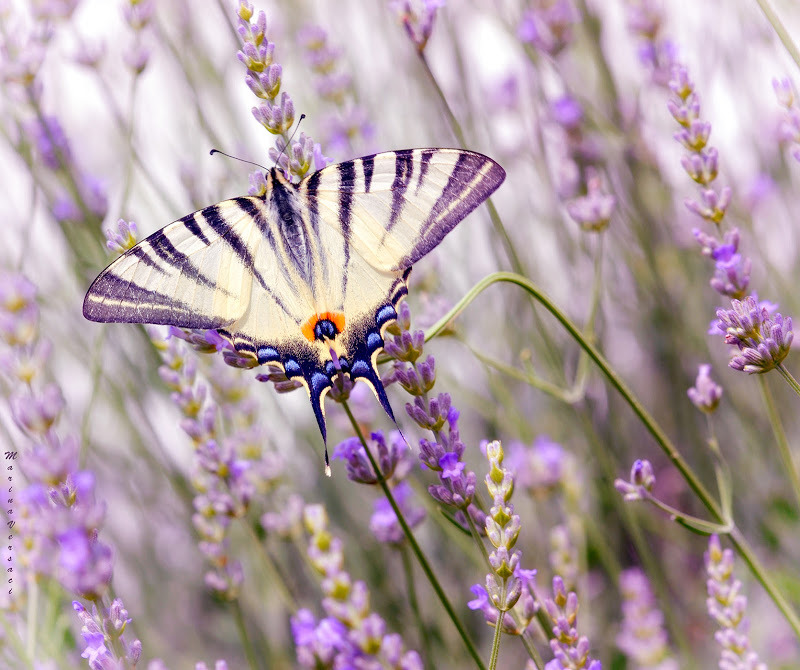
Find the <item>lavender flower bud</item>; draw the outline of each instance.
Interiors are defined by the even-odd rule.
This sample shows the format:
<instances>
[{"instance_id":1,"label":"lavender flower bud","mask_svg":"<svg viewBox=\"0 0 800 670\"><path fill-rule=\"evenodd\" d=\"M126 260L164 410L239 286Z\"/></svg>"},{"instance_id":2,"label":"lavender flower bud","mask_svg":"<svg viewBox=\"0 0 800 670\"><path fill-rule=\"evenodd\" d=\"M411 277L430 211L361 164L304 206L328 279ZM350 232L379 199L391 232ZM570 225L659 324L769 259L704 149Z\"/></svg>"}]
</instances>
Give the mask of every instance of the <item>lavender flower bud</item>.
<instances>
[{"instance_id":1,"label":"lavender flower bud","mask_svg":"<svg viewBox=\"0 0 800 670\"><path fill-rule=\"evenodd\" d=\"M704 364L699 366L698 374L694 387L688 389L687 394L694 405L700 410L707 413L711 413L717 408L723 392L722 388L713 381L710 376L711 368L711 364Z\"/></svg>"}]
</instances>

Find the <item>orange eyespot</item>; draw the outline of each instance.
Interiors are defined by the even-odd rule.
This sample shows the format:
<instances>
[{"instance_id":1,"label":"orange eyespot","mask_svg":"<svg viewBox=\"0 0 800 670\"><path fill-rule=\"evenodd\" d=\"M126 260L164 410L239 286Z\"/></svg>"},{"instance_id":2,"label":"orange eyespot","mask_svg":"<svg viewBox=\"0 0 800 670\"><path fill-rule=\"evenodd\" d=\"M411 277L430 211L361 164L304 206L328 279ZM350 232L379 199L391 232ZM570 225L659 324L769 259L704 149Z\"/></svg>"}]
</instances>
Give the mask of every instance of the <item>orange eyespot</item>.
<instances>
[{"instance_id":1,"label":"orange eyespot","mask_svg":"<svg viewBox=\"0 0 800 670\"><path fill-rule=\"evenodd\" d=\"M345 326L345 317L344 313L338 312L327 312L316 314L311 317L301 326L301 330L305 338L312 343L316 340L331 339L342 332ZM327 322L332 325L325 329L317 327L320 322Z\"/></svg>"}]
</instances>

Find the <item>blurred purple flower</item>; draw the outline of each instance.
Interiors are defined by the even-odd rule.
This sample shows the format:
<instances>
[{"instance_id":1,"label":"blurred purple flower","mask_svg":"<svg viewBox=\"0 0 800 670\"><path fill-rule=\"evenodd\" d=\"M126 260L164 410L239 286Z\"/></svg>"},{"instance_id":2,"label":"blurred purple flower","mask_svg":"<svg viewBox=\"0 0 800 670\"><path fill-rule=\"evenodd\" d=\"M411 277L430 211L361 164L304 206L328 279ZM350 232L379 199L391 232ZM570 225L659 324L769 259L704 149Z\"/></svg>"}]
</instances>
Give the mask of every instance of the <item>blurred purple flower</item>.
<instances>
[{"instance_id":1,"label":"blurred purple flower","mask_svg":"<svg viewBox=\"0 0 800 670\"><path fill-rule=\"evenodd\" d=\"M121 600L117 598L107 607L102 607L99 611L96 604L93 604L91 613L85 609L81 603L73 601L72 605L82 624L81 634L86 645L81 656L87 659L91 670L115 670L125 667L135 667L141 658L142 646L139 640L135 639L128 643L122 635L131 620Z\"/></svg>"},{"instance_id":2,"label":"blurred purple flower","mask_svg":"<svg viewBox=\"0 0 800 670\"><path fill-rule=\"evenodd\" d=\"M390 0L389 6L398 16L404 27L408 36L420 52L423 51L431 35L436 15L438 9L445 6L445 0Z\"/></svg>"},{"instance_id":3,"label":"blurred purple flower","mask_svg":"<svg viewBox=\"0 0 800 670\"><path fill-rule=\"evenodd\" d=\"M707 413L711 413L717 408L723 392L722 388L711 379L711 364L701 364L699 368L695 386L688 389L687 394L693 404L700 410Z\"/></svg>"},{"instance_id":4,"label":"blurred purple flower","mask_svg":"<svg viewBox=\"0 0 800 670\"><path fill-rule=\"evenodd\" d=\"M382 497L375 500L373 513L370 520L370 530L380 542L392 544L400 544L406 537L388 500ZM408 481L402 481L392 489L393 496L408 526L413 529L425 519L425 509L411 506L413 493Z\"/></svg>"},{"instance_id":5,"label":"blurred purple flower","mask_svg":"<svg viewBox=\"0 0 800 670\"><path fill-rule=\"evenodd\" d=\"M522 42L530 44L535 48L551 56L555 56L572 42L572 27L580 22L581 16L571 0L536 0L533 7L525 12L517 29L517 36Z\"/></svg>"},{"instance_id":6,"label":"blurred purple flower","mask_svg":"<svg viewBox=\"0 0 800 670\"><path fill-rule=\"evenodd\" d=\"M674 44L662 34L662 28L665 21L662 3L657 0L635 0L626 3L627 19L627 26L630 31L639 38L638 55L641 63L650 71L653 82L659 86L666 87L671 76L671 72L676 60L676 49Z\"/></svg>"},{"instance_id":7,"label":"blurred purple flower","mask_svg":"<svg viewBox=\"0 0 800 670\"><path fill-rule=\"evenodd\" d=\"M593 232L601 232L607 227L616 205L616 198L612 195L604 192L599 175L587 169L587 194L572 200L566 204L567 211L571 218L586 231Z\"/></svg>"},{"instance_id":8,"label":"blurred purple flower","mask_svg":"<svg viewBox=\"0 0 800 670\"><path fill-rule=\"evenodd\" d=\"M639 568L634 567L621 571L619 578L619 587L623 600L622 604L623 620L616 641L618 647L640 670L680 670L677 661L670 656L667 634L664 628L664 617L658 606L645 573Z\"/></svg>"}]
</instances>

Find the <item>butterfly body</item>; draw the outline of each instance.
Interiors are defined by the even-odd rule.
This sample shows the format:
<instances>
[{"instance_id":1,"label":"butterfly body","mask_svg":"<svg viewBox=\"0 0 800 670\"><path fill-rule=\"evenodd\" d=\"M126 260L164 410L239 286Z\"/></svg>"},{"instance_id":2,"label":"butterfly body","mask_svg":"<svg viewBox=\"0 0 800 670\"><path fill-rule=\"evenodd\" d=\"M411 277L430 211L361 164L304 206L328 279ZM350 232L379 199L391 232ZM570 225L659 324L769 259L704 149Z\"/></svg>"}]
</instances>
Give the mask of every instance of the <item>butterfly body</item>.
<instances>
[{"instance_id":1,"label":"butterfly body","mask_svg":"<svg viewBox=\"0 0 800 670\"><path fill-rule=\"evenodd\" d=\"M282 367L288 379L298 378L308 390L320 430L325 437L323 398L339 368L353 379L366 380L389 415L393 416L375 365L387 326L397 318L396 306L407 292L406 281L411 265L434 248L451 229L499 186L506 174L498 164L481 154L449 149L415 149L368 156L325 168L293 185L277 168L268 171L266 195L234 198L203 209L175 221L129 250L102 272L89 289L84 302L84 315L92 321L166 324L180 327L218 330L241 353Z\"/></svg>"}]
</instances>

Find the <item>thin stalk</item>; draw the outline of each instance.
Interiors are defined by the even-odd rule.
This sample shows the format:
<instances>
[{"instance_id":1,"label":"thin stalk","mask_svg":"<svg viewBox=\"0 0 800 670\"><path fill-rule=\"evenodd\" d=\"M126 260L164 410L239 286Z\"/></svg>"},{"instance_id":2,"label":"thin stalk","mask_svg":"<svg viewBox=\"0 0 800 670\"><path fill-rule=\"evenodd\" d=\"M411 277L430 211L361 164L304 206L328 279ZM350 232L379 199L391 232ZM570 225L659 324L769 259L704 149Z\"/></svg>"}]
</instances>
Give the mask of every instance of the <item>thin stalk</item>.
<instances>
[{"instance_id":1,"label":"thin stalk","mask_svg":"<svg viewBox=\"0 0 800 670\"><path fill-rule=\"evenodd\" d=\"M782 362L777 365L778 372L779 371L786 381L795 392L796 394L800 395L800 384L793 376L783 364Z\"/></svg>"},{"instance_id":2,"label":"thin stalk","mask_svg":"<svg viewBox=\"0 0 800 670\"><path fill-rule=\"evenodd\" d=\"M369 449L362 431L351 411L347 402L343 400L341 403L362 446L370 462L379 484L383 492L390 504L416 558L448 615L458 632L468 652L480 670L487 670L466 630L458 618L443 589L415 538L395 500L378 465Z\"/></svg>"},{"instance_id":3,"label":"thin stalk","mask_svg":"<svg viewBox=\"0 0 800 670\"><path fill-rule=\"evenodd\" d=\"M793 490L799 509L800 507L800 476L793 458L788 440L767 381L764 375L759 375L759 380L766 409L781 459L782 460Z\"/></svg>"},{"instance_id":4,"label":"thin stalk","mask_svg":"<svg viewBox=\"0 0 800 670\"><path fill-rule=\"evenodd\" d=\"M231 608L234 616L235 622L239 635L247 662L251 670L258 670L259 666L256 655L247 631L240 601L236 599L231 602Z\"/></svg>"},{"instance_id":5,"label":"thin stalk","mask_svg":"<svg viewBox=\"0 0 800 670\"><path fill-rule=\"evenodd\" d=\"M755 0L766 17L796 65L800 68L800 50L793 40L790 34L780 19L778 15L772 8L768 0Z\"/></svg>"},{"instance_id":6,"label":"thin stalk","mask_svg":"<svg viewBox=\"0 0 800 670\"><path fill-rule=\"evenodd\" d=\"M500 642L502 630L502 622L505 615L505 611L498 608L498 618L495 624L495 629L493 637L492 648L489 666L489 670L496 670L499 653ZM507 581L504 580L501 591L501 595L500 602L504 603L504 607L507 591Z\"/></svg>"},{"instance_id":7,"label":"thin stalk","mask_svg":"<svg viewBox=\"0 0 800 670\"><path fill-rule=\"evenodd\" d=\"M661 427L639 401L595 346L585 338L576 325L572 323L538 287L525 277L507 272L497 272L486 277L475 285L458 304L429 329L426 338L442 331L455 318L487 287L497 282L509 282L522 288L544 306L587 354L604 375L613 388L619 393L706 508L717 523L726 523L722 509L672 443ZM776 586L770 574L759 561L754 551L737 527L731 526L729 535L737 551L748 565L756 578L784 616L796 635L800 640L800 617Z\"/></svg>"},{"instance_id":8,"label":"thin stalk","mask_svg":"<svg viewBox=\"0 0 800 670\"><path fill-rule=\"evenodd\" d=\"M408 593L410 606L416 622L420 637L420 642L423 658L427 661L425 666L430 667L430 663L432 658L430 636L422 616L417 597L415 581L413 571L413 567L407 547L404 545L400 547L400 554L404 571Z\"/></svg>"}]
</instances>

